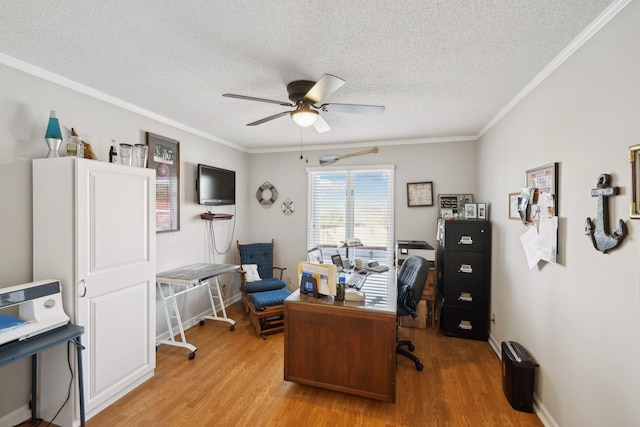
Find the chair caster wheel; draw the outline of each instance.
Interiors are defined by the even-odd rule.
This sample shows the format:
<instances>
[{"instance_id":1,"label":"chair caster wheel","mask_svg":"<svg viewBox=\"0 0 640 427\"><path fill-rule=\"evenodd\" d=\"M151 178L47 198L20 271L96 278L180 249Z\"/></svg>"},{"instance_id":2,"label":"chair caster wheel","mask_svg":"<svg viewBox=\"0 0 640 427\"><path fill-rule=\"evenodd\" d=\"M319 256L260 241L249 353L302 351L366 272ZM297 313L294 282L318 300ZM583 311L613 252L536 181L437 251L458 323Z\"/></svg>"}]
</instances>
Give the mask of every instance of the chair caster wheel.
<instances>
[{"instance_id":1,"label":"chair caster wheel","mask_svg":"<svg viewBox=\"0 0 640 427\"><path fill-rule=\"evenodd\" d=\"M235 325L231 325L229 328L230 331L234 331L235 329Z\"/></svg>"},{"instance_id":2,"label":"chair caster wheel","mask_svg":"<svg viewBox=\"0 0 640 427\"><path fill-rule=\"evenodd\" d=\"M415 350L415 346L413 344L409 343L408 346L408 347L410 351L414 351Z\"/></svg>"},{"instance_id":3,"label":"chair caster wheel","mask_svg":"<svg viewBox=\"0 0 640 427\"><path fill-rule=\"evenodd\" d=\"M421 371L423 370L423 366L420 362L416 362L415 366L416 366L417 371Z\"/></svg>"},{"instance_id":4,"label":"chair caster wheel","mask_svg":"<svg viewBox=\"0 0 640 427\"><path fill-rule=\"evenodd\" d=\"M200 324L201 326L205 324L204 320L200 320L199 322L199 326Z\"/></svg>"},{"instance_id":5,"label":"chair caster wheel","mask_svg":"<svg viewBox=\"0 0 640 427\"><path fill-rule=\"evenodd\" d=\"M192 360L194 359L196 354L195 355L195 351L193 352L191 352L188 357L190 359L188 360Z\"/></svg>"}]
</instances>

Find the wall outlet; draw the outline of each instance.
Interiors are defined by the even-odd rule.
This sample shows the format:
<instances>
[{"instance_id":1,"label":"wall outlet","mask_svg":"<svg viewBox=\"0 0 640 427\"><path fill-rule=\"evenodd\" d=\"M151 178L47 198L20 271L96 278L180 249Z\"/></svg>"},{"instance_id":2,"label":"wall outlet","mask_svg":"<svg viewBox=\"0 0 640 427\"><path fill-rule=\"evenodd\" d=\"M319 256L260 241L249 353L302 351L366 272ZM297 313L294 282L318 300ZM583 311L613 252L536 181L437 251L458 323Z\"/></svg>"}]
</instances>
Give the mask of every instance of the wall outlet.
<instances>
[{"instance_id":1,"label":"wall outlet","mask_svg":"<svg viewBox=\"0 0 640 427\"><path fill-rule=\"evenodd\" d=\"M292 279L292 277L291 276L287 276L286 281L286 282L289 287L293 286Z\"/></svg>"},{"instance_id":2,"label":"wall outlet","mask_svg":"<svg viewBox=\"0 0 640 427\"><path fill-rule=\"evenodd\" d=\"M496 321L496 317L495 313L492 313L491 320L491 321L494 325Z\"/></svg>"}]
</instances>

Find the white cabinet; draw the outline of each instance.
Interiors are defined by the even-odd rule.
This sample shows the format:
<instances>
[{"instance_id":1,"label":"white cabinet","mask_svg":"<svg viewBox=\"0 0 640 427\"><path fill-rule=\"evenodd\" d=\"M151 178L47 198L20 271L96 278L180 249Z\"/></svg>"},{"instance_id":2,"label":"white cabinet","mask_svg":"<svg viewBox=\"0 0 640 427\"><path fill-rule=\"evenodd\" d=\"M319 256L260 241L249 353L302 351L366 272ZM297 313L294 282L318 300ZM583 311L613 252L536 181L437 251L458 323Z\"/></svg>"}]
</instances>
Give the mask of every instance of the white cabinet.
<instances>
[{"instance_id":1,"label":"white cabinet","mask_svg":"<svg viewBox=\"0 0 640 427\"><path fill-rule=\"evenodd\" d=\"M88 419L153 375L155 367L155 273L156 268L155 207L155 170L75 158L48 158L33 160L33 280L55 278L61 281L65 311L75 323L86 328L82 338L85 399L85 410ZM67 365L68 351L61 345L62 349L51 349L40 357L39 413L46 420L51 420L66 399L70 376ZM71 397L55 421L56 425L71 426L79 420L77 387L74 383Z\"/></svg>"}]
</instances>

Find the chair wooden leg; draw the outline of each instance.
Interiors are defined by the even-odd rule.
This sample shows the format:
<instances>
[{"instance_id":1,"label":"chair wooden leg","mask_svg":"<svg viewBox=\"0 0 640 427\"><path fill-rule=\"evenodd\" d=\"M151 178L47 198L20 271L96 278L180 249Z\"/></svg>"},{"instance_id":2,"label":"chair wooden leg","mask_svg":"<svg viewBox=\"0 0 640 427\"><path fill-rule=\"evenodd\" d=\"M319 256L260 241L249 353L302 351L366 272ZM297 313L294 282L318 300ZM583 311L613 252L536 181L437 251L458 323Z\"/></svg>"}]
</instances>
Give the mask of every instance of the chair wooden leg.
<instances>
[{"instance_id":1,"label":"chair wooden leg","mask_svg":"<svg viewBox=\"0 0 640 427\"><path fill-rule=\"evenodd\" d=\"M284 331L284 306L280 305L268 307L261 311L256 310L254 305L249 302L249 313L250 321L257 335L263 339L266 339L266 335L277 333Z\"/></svg>"}]
</instances>

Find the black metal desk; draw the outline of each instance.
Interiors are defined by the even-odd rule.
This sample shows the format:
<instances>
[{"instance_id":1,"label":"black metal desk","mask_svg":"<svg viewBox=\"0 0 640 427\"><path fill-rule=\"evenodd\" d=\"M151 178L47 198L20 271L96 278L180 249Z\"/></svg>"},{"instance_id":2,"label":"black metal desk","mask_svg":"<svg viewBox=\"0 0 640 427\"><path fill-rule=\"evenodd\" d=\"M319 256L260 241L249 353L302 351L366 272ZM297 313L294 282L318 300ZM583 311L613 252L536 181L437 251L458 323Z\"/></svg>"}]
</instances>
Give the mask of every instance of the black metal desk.
<instances>
[{"instance_id":1,"label":"black metal desk","mask_svg":"<svg viewBox=\"0 0 640 427\"><path fill-rule=\"evenodd\" d=\"M85 427L84 395L82 361L82 354L81 352L84 348L81 344L80 336L84 333L84 328L80 326L72 324L68 324L64 326L38 335L27 339L23 341L14 341L0 346L0 367L7 365L27 357L31 356L32 360L31 396L31 425L36 425L37 403L37 355L42 352L50 348L57 346L66 342L70 342L75 345L77 352L78 382L81 426Z\"/></svg>"}]
</instances>

